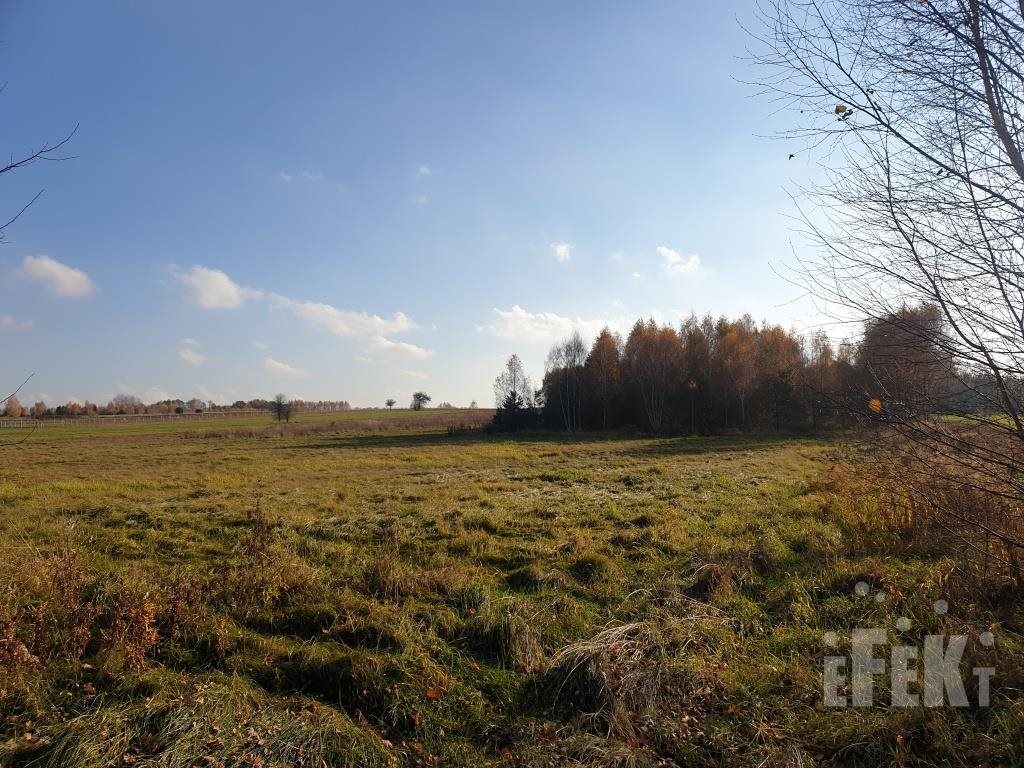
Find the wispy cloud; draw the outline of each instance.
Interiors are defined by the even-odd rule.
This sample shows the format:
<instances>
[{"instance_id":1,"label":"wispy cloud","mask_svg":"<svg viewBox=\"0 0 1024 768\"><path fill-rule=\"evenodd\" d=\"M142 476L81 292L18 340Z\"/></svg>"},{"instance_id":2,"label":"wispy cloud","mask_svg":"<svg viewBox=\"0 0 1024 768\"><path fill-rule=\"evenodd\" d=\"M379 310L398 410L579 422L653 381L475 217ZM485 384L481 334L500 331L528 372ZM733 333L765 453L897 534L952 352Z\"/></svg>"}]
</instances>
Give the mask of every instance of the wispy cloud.
<instances>
[{"instance_id":1,"label":"wispy cloud","mask_svg":"<svg viewBox=\"0 0 1024 768\"><path fill-rule=\"evenodd\" d=\"M229 398L224 394L212 391L202 385L195 385L195 388L200 398L208 403L219 405L223 405L229 403Z\"/></svg>"},{"instance_id":2,"label":"wispy cloud","mask_svg":"<svg viewBox=\"0 0 1024 768\"><path fill-rule=\"evenodd\" d=\"M549 343L565 337L576 330L586 337L596 336L605 325L615 329L623 325L619 321L597 318L593 319L573 318L550 312L532 313L515 304L510 310L492 309L497 321L491 324L479 326L477 330L499 338L521 341L527 343Z\"/></svg>"},{"instance_id":3,"label":"wispy cloud","mask_svg":"<svg viewBox=\"0 0 1024 768\"><path fill-rule=\"evenodd\" d=\"M266 350L269 348L268 345L260 341L254 341L253 346L257 349L262 350Z\"/></svg>"},{"instance_id":4,"label":"wispy cloud","mask_svg":"<svg viewBox=\"0 0 1024 768\"><path fill-rule=\"evenodd\" d=\"M308 171L288 172L281 171L277 175L279 180L286 184L292 184L298 181L317 183L323 182L324 178L321 173Z\"/></svg>"},{"instance_id":5,"label":"wispy cloud","mask_svg":"<svg viewBox=\"0 0 1024 768\"><path fill-rule=\"evenodd\" d=\"M416 173L418 177L424 177L433 175L433 170L428 166L424 164L420 164L417 168Z\"/></svg>"},{"instance_id":6,"label":"wispy cloud","mask_svg":"<svg viewBox=\"0 0 1024 768\"><path fill-rule=\"evenodd\" d=\"M79 298L90 296L95 290L95 285L85 272L62 263L45 255L38 256L26 256L17 274L22 279L43 284L49 293L57 296Z\"/></svg>"},{"instance_id":7,"label":"wispy cloud","mask_svg":"<svg viewBox=\"0 0 1024 768\"><path fill-rule=\"evenodd\" d=\"M314 327L319 328L337 336L362 340L370 350L388 353L395 357L420 359L432 356L433 352L410 343L390 340L388 336L414 330L418 328L409 317L401 312L394 313L391 318L383 318L374 314L340 309L328 304L308 301L300 301L273 294L270 298L272 307L288 310Z\"/></svg>"},{"instance_id":8,"label":"wispy cloud","mask_svg":"<svg viewBox=\"0 0 1024 768\"><path fill-rule=\"evenodd\" d=\"M172 268L172 272L179 283L186 286L189 298L194 303L206 309L237 308L250 299L264 299L271 309L288 311L311 326L340 337L359 340L371 351L384 353L396 358L420 359L432 356L432 351L407 342L391 340L392 335L417 330L416 324L403 312L395 312L389 319L360 311L341 309L326 303L300 300L239 285L221 270L195 266L186 271ZM256 348L265 349L259 341Z\"/></svg>"},{"instance_id":9,"label":"wispy cloud","mask_svg":"<svg viewBox=\"0 0 1024 768\"><path fill-rule=\"evenodd\" d=\"M425 372L413 370L402 370L401 374L407 377L420 380L425 380L429 378L429 375Z\"/></svg>"},{"instance_id":10,"label":"wispy cloud","mask_svg":"<svg viewBox=\"0 0 1024 768\"><path fill-rule=\"evenodd\" d=\"M684 257L676 251L666 246L658 246L656 250L663 260L664 272L670 276L681 276L698 274L702 272L701 258L696 254Z\"/></svg>"},{"instance_id":11,"label":"wispy cloud","mask_svg":"<svg viewBox=\"0 0 1024 768\"><path fill-rule=\"evenodd\" d=\"M132 395L139 398L144 403L149 404L172 399L171 395L167 390L162 387L155 385L145 389L140 389L120 381L116 383L117 389L117 393L113 393L108 397L112 397L116 394L125 394Z\"/></svg>"},{"instance_id":12,"label":"wispy cloud","mask_svg":"<svg viewBox=\"0 0 1024 768\"><path fill-rule=\"evenodd\" d=\"M305 370L271 358L266 356L263 365L264 370L273 375L297 379L309 377L309 373Z\"/></svg>"},{"instance_id":13,"label":"wispy cloud","mask_svg":"<svg viewBox=\"0 0 1024 768\"><path fill-rule=\"evenodd\" d=\"M413 195L411 199L415 203L420 205L424 205L428 203L428 197L425 195Z\"/></svg>"},{"instance_id":14,"label":"wispy cloud","mask_svg":"<svg viewBox=\"0 0 1024 768\"><path fill-rule=\"evenodd\" d=\"M178 357L186 363L193 366L197 366L200 365L208 360L207 356L197 352L194 348L186 346L178 350Z\"/></svg>"},{"instance_id":15,"label":"wispy cloud","mask_svg":"<svg viewBox=\"0 0 1024 768\"><path fill-rule=\"evenodd\" d=\"M19 321L9 314L0 315L0 332L8 332L28 330L34 327L34 321L28 320Z\"/></svg>"},{"instance_id":16,"label":"wispy cloud","mask_svg":"<svg viewBox=\"0 0 1024 768\"><path fill-rule=\"evenodd\" d=\"M549 245L549 249L558 262L566 262L570 260L573 252L575 249L575 245L567 242L554 242Z\"/></svg>"},{"instance_id":17,"label":"wispy cloud","mask_svg":"<svg viewBox=\"0 0 1024 768\"><path fill-rule=\"evenodd\" d=\"M224 271L196 265L184 271L172 266L171 270L176 280L187 288L189 299L200 307L208 309L230 309L239 307L248 299L262 297L263 291L244 287L237 284Z\"/></svg>"}]
</instances>

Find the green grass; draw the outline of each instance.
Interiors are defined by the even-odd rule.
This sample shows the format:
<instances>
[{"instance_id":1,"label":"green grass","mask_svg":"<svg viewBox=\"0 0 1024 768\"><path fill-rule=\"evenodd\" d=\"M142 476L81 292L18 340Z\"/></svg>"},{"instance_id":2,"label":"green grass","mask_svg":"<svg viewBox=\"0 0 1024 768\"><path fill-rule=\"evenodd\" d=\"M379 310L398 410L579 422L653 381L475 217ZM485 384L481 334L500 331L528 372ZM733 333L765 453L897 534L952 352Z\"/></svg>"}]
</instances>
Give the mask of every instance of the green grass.
<instances>
[{"instance_id":1,"label":"green grass","mask_svg":"<svg viewBox=\"0 0 1024 768\"><path fill-rule=\"evenodd\" d=\"M1009 764L1022 748L1020 604L993 604L952 594L951 562L942 552L865 535L879 500L844 497L819 480L842 453L823 440L767 438L665 439L626 435L489 437L476 432L449 436L446 422L395 412L368 426L365 414L331 414L282 428L262 422L45 429L20 446L0 445L0 586L0 617L55 616L54 632L75 620L51 593L52 559L71 546L83 573L79 600L96 606L82 659L0 666L0 762L13 765L76 766L111 765L758 765L801 764L884 765ZM824 632L847 636L855 625L894 628L898 615L914 619L911 633L999 623L995 706L987 710L830 710L820 707ZM140 666L126 663L151 603L160 635ZM861 579L887 594L885 602L857 597L852 588ZM943 619L929 609L938 597L950 597L953 610Z\"/></svg>"}]
</instances>

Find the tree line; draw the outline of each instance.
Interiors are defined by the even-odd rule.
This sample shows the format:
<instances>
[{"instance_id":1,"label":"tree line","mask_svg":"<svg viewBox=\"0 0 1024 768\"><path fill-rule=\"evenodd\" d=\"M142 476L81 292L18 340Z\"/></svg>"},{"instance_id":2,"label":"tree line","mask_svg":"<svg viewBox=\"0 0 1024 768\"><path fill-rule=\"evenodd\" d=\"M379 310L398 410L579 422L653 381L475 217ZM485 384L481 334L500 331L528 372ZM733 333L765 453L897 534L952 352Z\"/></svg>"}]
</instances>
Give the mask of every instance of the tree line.
<instances>
[{"instance_id":1,"label":"tree line","mask_svg":"<svg viewBox=\"0 0 1024 768\"><path fill-rule=\"evenodd\" d=\"M732 431L794 431L826 429L850 424L860 417L876 419L910 409L949 413L969 412L983 406L976 393L985 385L975 378L973 391L958 385L962 378L940 342L944 328L939 310L925 303L867 321L858 341L834 344L823 331L804 336L774 324L757 324L748 314L737 319L691 316L676 327L638 319L625 339L605 327L589 346L577 331L551 347L541 387L534 389L515 354L495 381L496 427L502 429L540 426L568 431L634 427L653 433L718 433Z\"/></svg>"},{"instance_id":2,"label":"tree line","mask_svg":"<svg viewBox=\"0 0 1024 768\"><path fill-rule=\"evenodd\" d=\"M267 410L276 413L274 400L255 398L247 401L238 400L229 405L212 403L196 398L188 400L176 399L166 399L147 404L135 395L119 394L110 399L106 405L98 405L87 400L83 404L73 400L61 405L51 406L40 400L30 406L22 403L15 394L9 397L4 404L3 415L10 418L29 417L40 418L109 415L151 415L197 413L212 411L251 410ZM288 401L291 412L334 412L351 410L351 405L346 400L334 401L323 400L315 401L295 399Z\"/></svg>"}]
</instances>

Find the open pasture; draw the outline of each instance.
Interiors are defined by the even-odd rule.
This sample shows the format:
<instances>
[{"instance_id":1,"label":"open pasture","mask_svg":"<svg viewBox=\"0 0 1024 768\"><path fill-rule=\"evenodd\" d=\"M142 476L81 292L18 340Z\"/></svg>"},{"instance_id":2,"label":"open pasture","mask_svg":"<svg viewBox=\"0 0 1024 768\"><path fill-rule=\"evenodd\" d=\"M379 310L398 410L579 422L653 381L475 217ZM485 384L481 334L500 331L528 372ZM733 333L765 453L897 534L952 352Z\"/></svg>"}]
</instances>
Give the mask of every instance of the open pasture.
<instances>
[{"instance_id":1,"label":"open pasture","mask_svg":"<svg viewBox=\"0 0 1024 768\"><path fill-rule=\"evenodd\" d=\"M450 430L434 413L395 412L369 428L352 415L273 423L154 425L40 431L22 445L0 445L0 761L17 766L758 765L1007 765L1022 746L1020 614L1013 600L991 605L957 602L948 559L878 529L880 503L868 482L851 483L847 452L835 443L809 438L652 438L628 434L489 436L477 430ZM859 625L894 629L900 615L914 622L904 640L946 627L976 633L997 623L995 698L992 709L889 709L886 685L876 679L878 707L861 710L822 707L823 634L834 630L848 653L850 629ZM951 599L947 617L930 610L940 596ZM866 599L853 590L863 580L872 588Z\"/></svg>"}]
</instances>

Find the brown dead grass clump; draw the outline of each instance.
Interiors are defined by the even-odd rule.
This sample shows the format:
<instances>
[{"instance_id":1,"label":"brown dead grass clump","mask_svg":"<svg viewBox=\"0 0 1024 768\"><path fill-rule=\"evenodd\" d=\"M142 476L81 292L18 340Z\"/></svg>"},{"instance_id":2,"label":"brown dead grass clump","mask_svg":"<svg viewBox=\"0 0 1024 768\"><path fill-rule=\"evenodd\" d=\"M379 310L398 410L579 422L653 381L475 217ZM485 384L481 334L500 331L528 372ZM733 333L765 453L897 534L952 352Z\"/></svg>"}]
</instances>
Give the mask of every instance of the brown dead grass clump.
<instances>
[{"instance_id":1,"label":"brown dead grass clump","mask_svg":"<svg viewBox=\"0 0 1024 768\"><path fill-rule=\"evenodd\" d=\"M545 673L542 685L554 706L569 705L585 719L612 735L623 737L634 737L634 717L649 715L657 703L665 684L665 647L660 636L649 622L637 622L607 628L588 639L568 645L555 655Z\"/></svg>"},{"instance_id":2,"label":"brown dead grass clump","mask_svg":"<svg viewBox=\"0 0 1024 768\"><path fill-rule=\"evenodd\" d=\"M158 604L155 598L149 593L132 584L121 584L114 597L110 619L110 626L105 632L107 651L107 664L119 664L128 670L138 670L144 667L146 657L159 640L159 633L156 626Z\"/></svg>"},{"instance_id":3,"label":"brown dead grass clump","mask_svg":"<svg viewBox=\"0 0 1024 768\"><path fill-rule=\"evenodd\" d=\"M606 627L589 638L565 646L553 656L550 663L535 682L535 694L554 711L590 732L638 744L649 744L684 735L708 713L712 699L723 686L718 670L726 666L719 661L719 652L733 635L726 616L697 612L683 616L673 611L656 610L643 620Z\"/></svg>"},{"instance_id":4,"label":"brown dead grass clump","mask_svg":"<svg viewBox=\"0 0 1024 768\"><path fill-rule=\"evenodd\" d=\"M467 632L473 645L486 656L496 659L504 667L528 674L540 670L544 660L544 651L535 629L536 617L532 614L528 605L517 600L489 601L481 612L468 623Z\"/></svg>"},{"instance_id":5,"label":"brown dead grass clump","mask_svg":"<svg viewBox=\"0 0 1024 768\"><path fill-rule=\"evenodd\" d=\"M100 613L95 597L98 581L82 564L76 552L69 548L62 551L55 557L38 562L34 569L35 573L26 586L30 589L35 586L35 603L23 608L19 623L31 627L31 647L33 655L43 660L57 659L76 662L83 656L92 638L92 628Z\"/></svg>"},{"instance_id":6,"label":"brown dead grass clump","mask_svg":"<svg viewBox=\"0 0 1024 768\"><path fill-rule=\"evenodd\" d=\"M700 566L693 572L690 583L686 589L688 595L698 600L708 601L714 598L723 599L732 595L735 590L734 572L732 566L713 563L709 563Z\"/></svg>"},{"instance_id":7,"label":"brown dead grass clump","mask_svg":"<svg viewBox=\"0 0 1024 768\"><path fill-rule=\"evenodd\" d=\"M386 600L397 602L410 591L413 585L413 580L407 568L399 561L395 555L383 554L369 561L364 574L364 584L369 593Z\"/></svg>"}]
</instances>

